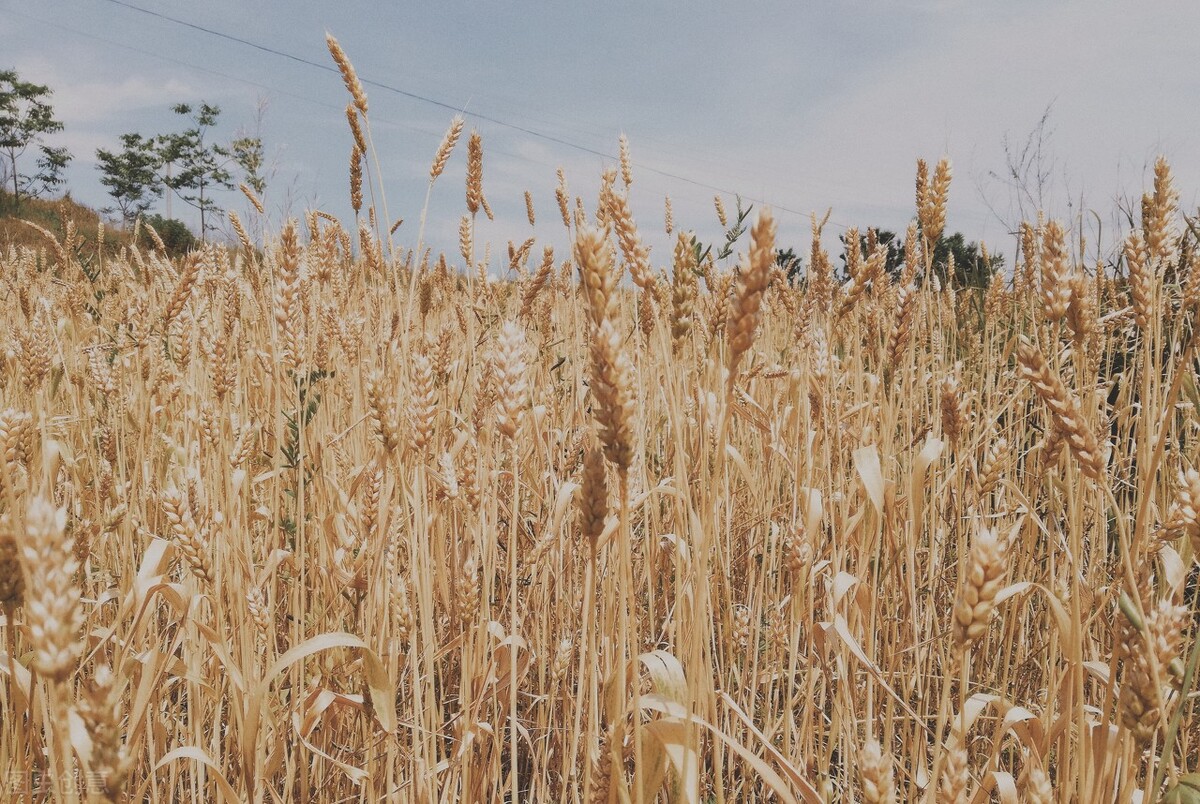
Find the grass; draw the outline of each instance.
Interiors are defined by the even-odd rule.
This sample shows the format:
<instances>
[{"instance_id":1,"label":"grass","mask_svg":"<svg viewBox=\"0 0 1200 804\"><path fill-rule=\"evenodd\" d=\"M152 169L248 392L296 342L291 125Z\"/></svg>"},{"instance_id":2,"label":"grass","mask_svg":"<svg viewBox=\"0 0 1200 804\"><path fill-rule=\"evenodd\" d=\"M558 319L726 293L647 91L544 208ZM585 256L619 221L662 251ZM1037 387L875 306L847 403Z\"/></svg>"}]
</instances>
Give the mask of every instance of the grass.
<instances>
[{"instance_id":1,"label":"grass","mask_svg":"<svg viewBox=\"0 0 1200 804\"><path fill-rule=\"evenodd\" d=\"M34 248L46 248L48 244L44 236L21 221L30 221L51 232L60 242L68 239L67 226L75 233L70 238L79 246L81 259L95 254L98 234L104 238L104 253L116 253L122 245L127 245L130 238L121 231L110 226L100 229L101 219L97 212L71 199L69 195L54 200L22 198L19 213L14 210L11 194L0 190L0 245L13 245Z\"/></svg>"}]
</instances>

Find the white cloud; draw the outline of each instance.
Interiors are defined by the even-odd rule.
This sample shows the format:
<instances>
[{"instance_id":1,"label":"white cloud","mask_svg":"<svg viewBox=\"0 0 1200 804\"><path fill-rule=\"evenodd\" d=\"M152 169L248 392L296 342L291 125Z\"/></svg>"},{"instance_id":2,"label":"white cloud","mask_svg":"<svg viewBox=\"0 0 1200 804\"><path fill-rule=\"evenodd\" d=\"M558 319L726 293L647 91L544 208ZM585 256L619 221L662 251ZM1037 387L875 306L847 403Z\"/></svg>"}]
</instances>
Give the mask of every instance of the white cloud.
<instances>
[{"instance_id":1,"label":"white cloud","mask_svg":"<svg viewBox=\"0 0 1200 804\"><path fill-rule=\"evenodd\" d=\"M1140 187L1142 164L1150 162L1156 149L1166 150L1184 187L1197 177L1196 142L1200 116L1187 91L1188 76L1175 74L1179 61L1154 57L1188 50L1187 39L1200 23L1195 6L1177 5L1178 21L1167 29L1131 4L1075 3L1029 8L1023 13L942 15L937 47L905 52L864 72L850 91L827 97L820 108L795 114L799 138L786 146L775 145L762 156L777 162L778 171L768 191L791 197L799 187L804 197L835 205L835 218L870 210L890 211L894 226L909 215L915 157L949 154L956 165L950 223L978 237L982 230L999 237L1000 228L976 194L973 178L1004 167L1002 137L1024 138L1051 102L1052 153L1086 201L1105 208L1124 181ZM1062 215L1066 200L1060 180L1052 211ZM809 182L797 175L807 167Z\"/></svg>"},{"instance_id":2,"label":"white cloud","mask_svg":"<svg viewBox=\"0 0 1200 804\"><path fill-rule=\"evenodd\" d=\"M212 86L202 87L195 83L175 77L152 78L145 75L133 74L101 56L99 48L88 43L74 50L74 59L62 60L49 57L39 50L27 50L18 54L16 60L17 69L26 79L50 86L54 92L52 100L57 114L66 124L83 125L117 121L139 111L164 108L171 104L202 96L217 98Z\"/></svg>"},{"instance_id":3,"label":"white cloud","mask_svg":"<svg viewBox=\"0 0 1200 804\"><path fill-rule=\"evenodd\" d=\"M54 98L61 108L64 120L69 123L82 124L119 120L133 112L150 109L160 109L185 99L198 97L204 93L192 84L176 79L170 79L160 83L141 76L132 76L116 81L61 82Z\"/></svg>"}]
</instances>

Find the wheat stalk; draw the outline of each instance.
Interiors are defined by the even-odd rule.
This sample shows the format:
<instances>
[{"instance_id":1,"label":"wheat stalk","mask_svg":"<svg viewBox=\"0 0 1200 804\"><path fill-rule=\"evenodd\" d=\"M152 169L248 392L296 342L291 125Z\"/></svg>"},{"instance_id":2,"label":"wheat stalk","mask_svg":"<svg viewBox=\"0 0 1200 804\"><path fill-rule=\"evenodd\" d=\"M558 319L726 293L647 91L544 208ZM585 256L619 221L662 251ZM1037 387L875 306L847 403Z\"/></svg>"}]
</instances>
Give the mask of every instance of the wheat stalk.
<instances>
[{"instance_id":1,"label":"wheat stalk","mask_svg":"<svg viewBox=\"0 0 1200 804\"><path fill-rule=\"evenodd\" d=\"M445 133L436 153L430 169L429 179L432 184L443 172L451 154L461 135L465 122L461 116L456 116Z\"/></svg>"},{"instance_id":2,"label":"wheat stalk","mask_svg":"<svg viewBox=\"0 0 1200 804\"><path fill-rule=\"evenodd\" d=\"M351 95L355 108L365 116L369 110L365 91L348 57L335 37L326 33L326 45L341 74L347 90Z\"/></svg>"},{"instance_id":3,"label":"wheat stalk","mask_svg":"<svg viewBox=\"0 0 1200 804\"><path fill-rule=\"evenodd\" d=\"M728 361L731 385L736 374L739 362L752 345L762 317L762 301L772 266L775 260L775 221L769 209L762 208L751 231L751 245L749 257L738 276L728 323L729 356Z\"/></svg>"},{"instance_id":4,"label":"wheat stalk","mask_svg":"<svg viewBox=\"0 0 1200 804\"><path fill-rule=\"evenodd\" d=\"M1023 376L1033 385L1038 395L1049 408L1057 429L1066 440L1085 475L1098 481L1104 476L1104 459L1095 435L1084 419L1078 402L1059 377L1047 363L1041 352L1028 339L1023 339L1018 346L1018 358Z\"/></svg>"}]
</instances>

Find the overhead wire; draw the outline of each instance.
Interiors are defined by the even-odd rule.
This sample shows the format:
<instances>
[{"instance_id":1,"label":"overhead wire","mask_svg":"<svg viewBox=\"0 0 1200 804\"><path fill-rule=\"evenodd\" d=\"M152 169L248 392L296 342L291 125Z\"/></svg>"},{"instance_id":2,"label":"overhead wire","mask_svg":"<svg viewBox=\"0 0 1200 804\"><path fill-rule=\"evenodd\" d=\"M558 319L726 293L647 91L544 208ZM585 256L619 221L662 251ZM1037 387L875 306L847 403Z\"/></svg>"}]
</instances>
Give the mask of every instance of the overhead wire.
<instances>
[{"instance_id":1,"label":"overhead wire","mask_svg":"<svg viewBox=\"0 0 1200 804\"><path fill-rule=\"evenodd\" d=\"M168 62L234 82L257 88L277 95L286 97L321 108L341 111L341 106L245 78L151 51L58 23L36 17L13 9L0 7L0 13L7 13L59 30L142 55ZM374 123L397 127L429 137L432 143L438 143L444 134L444 127L428 127L399 121L386 117L373 115ZM527 155L493 147L490 152L553 169L553 164L541 161Z\"/></svg>"},{"instance_id":2,"label":"overhead wire","mask_svg":"<svg viewBox=\"0 0 1200 804\"><path fill-rule=\"evenodd\" d=\"M459 107L441 100L391 84L359 75L363 84L413 100L522 133L535 138L615 162L617 155L518 123L481 112L465 112ZM123 0L105 0L105 2L156 18L325 72L340 74L336 67L275 48L241 37L191 22ZM641 170L673 180L718 193L737 196L758 204L769 204L773 210L807 219L812 215L763 198L750 196L727 188L635 160L634 165ZM833 221L829 221L838 228L847 229L847 225Z\"/></svg>"}]
</instances>

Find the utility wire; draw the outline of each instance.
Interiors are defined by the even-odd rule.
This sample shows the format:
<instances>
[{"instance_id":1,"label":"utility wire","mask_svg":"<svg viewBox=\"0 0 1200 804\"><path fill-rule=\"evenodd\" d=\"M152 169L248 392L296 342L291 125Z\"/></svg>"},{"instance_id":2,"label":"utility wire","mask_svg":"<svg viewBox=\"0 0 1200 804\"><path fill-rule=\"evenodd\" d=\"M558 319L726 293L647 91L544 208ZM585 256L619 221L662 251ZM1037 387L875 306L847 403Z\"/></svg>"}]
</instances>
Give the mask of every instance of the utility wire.
<instances>
[{"instance_id":1,"label":"utility wire","mask_svg":"<svg viewBox=\"0 0 1200 804\"><path fill-rule=\"evenodd\" d=\"M341 106L258 82L179 59L133 46L91 33L29 15L9 8L0 7L0 13L7 13L49 27L131 52L157 59L266 91L279 96L286 97L321 108L342 111ZM372 115L374 122L398 127L427 136L434 142L440 141L444 128L432 129L380 116ZM490 152L552 169L554 165L528 156L499 148L493 145Z\"/></svg>"},{"instance_id":2,"label":"utility wire","mask_svg":"<svg viewBox=\"0 0 1200 804\"><path fill-rule=\"evenodd\" d=\"M618 156L558 136L482 113L464 111L458 107L440 100L393 85L359 76L362 83L420 102L526 134L533 137L602 158L615 161ZM122 0L104 0L109 3L203 33L323 71L340 75L340 71L335 67L267 46L250 40L200 25ZM715 192L738 196L759 204L769 204L766 200L740 194L732 190L644 164L635 162L636 166L650 173ZM775 203L770 203L772 209L805 218L810 215ZM836 227L847 229L845 225L830 220Z\"/></svg>"}]
</instances>

